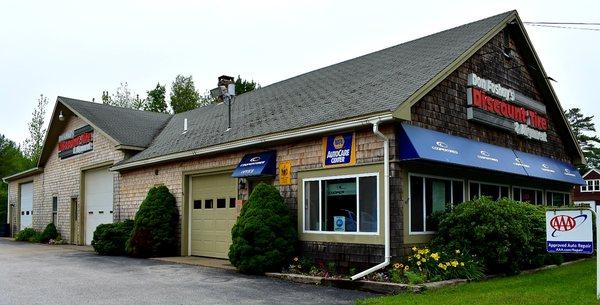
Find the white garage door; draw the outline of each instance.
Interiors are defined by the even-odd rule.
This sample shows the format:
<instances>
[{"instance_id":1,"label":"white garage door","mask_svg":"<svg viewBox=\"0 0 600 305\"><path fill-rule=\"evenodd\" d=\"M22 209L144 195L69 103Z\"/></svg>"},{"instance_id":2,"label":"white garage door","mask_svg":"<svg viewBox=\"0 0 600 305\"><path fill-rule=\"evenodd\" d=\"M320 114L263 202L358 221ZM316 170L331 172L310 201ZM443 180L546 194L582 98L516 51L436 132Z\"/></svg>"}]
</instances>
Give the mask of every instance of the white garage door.
<instances>
[{"instance_id":1,"label":"white garage door","mask_svg":"<svg viewBox=\"0 0 600 305\"><path fill-rule=\"evenodd\" d=\"M99 170L94 170L86 171L84 179L85 187L84 201L85 211L85 244L90 245L93 238L93 234L97 226L101 224L113 222L113 174L106 169Z\"/></svg>"},{"instance_id":2,"label":"white garage door","mask_svg":"<svg viewBox=\"0 0 600 305\"><path fill-rule=\"evenodd\" d=\"M191 247L191 255L221 258L228 258L228 252L231 241L231 230L237 218L237 214L235 206L235 202L237 194L237 180L228 174L224 174L196 177L192 178Z\"/></svg>"},{"instance_id":3,"label":"white garage door","mask_svg":"<svg viewBox=\"0 0 600 305\"><path fill-rule=\"evenodd\" d=\"M32 227L32 216L33 210L32 212L33 202L33 183L26 183L20 185L20 231L28 227Z\"/></svg>"}]
</instances>

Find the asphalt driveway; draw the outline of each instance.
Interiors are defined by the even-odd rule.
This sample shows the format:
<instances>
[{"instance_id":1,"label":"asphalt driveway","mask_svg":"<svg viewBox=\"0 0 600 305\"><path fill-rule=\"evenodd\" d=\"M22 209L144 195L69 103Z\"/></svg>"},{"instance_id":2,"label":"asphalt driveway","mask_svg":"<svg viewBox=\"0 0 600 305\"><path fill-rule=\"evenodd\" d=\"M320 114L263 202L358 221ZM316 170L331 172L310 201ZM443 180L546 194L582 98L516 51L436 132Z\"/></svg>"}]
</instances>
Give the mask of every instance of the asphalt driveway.
<instances>
[{"instance_id":1,"label":"asphalt driveway","mask_svg":"<svg viewBox=\"0 0 600 305\"><path fill-rule=\"evenodd\" d=\"M351 304L357 299L368 297L367 293L333 288L296 284L264 277L247 276L224 270L201 267L172 264L149 260L120 257L103 257L90 252L80 251L67 247L27 244L0 238L0 304L167 304Z\"/></svg>"}]
</instances>

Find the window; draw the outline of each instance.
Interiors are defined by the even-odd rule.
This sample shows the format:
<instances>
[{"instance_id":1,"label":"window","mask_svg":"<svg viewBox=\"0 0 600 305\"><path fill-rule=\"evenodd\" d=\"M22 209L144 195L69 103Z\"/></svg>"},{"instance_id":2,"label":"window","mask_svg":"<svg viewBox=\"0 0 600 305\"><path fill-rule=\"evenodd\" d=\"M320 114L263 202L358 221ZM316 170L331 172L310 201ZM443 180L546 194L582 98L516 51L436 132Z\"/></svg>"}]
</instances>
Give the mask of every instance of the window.
<instances>
[{"instance_id":1,"label":"window","mask_svg":"<svg viewBox=\"0 0 600 305\"><path fill-rule=\"evenodd\" d=\"M580 187L581 192L591 192L600 191L600 180L598 179L594 179L596 180L586 180L586 185Z\"/></svg>"},{"instance_id":2,"label":"window","mask_svg":"<svg viewBox=\"0 0 600 305\"><path fill-rule=\"evenodd\" d=\"M206 199L205 202L205 209L209 209L213 208L213 199Z\"/></svg>"},{"instance_id":3,"label":"window","mask_svg":"<svg viewBox=\"0 0 600 305\"><path fill-rule=\"evenodd\" d=\"M476 182L469 182L469 198L472 200L478 197L486 196L492 198L492 200L497 200L505 197L509 197L509 187L504 185L500 185L484 183Z\"/></svg>"},{"instance_id":4,"label":"window","mask_svg":"<svg viewBox=\"0 0 600 305\"><path fill-rule=\"evenodd\" d=\"M230 198L229 201L229 208L235 208L236 206L236 198Z\"/></svg>"},{"instance_id":5,"label":"window","mask_svg":"<svg viewBox=\"0 0 600 305\"><path fill-rule=\"evenodd\" d=\"M193 203L193 209L201 209L202 200L194 200Z\"/></svg>"},{"instance_id":6,"label":"window","mask_svg":"<svg viewBox=\"0 0 600 305\"><path fill-rule=\"evenodd\" d=\"M565 192L550 191L546 191L546 205L551 206L561 206L570 204L570 194Z\"/></svg>"},{"instance_id":7,"label":"window","mask_svg":"<svg viewBox=\"0 0 600 305\"><path fill-rule=\"evenodd\" d=\"M374 233L378 232L378 210L379 198L377 174L365 174L363 175L344 176L325 178L304 179L304 231L345 233L344 232Z\"/></svg>"},{"instance_id":8,"label":"window","mask_svg":"<svg viewBox=\"0 0 600 305\"><path fill-rule=\"evenodd\" d=\"M447 203L456 204L464 201L464 189L462 180L457 180L426 176L410 175L410 187L409 191L410 213L409 221L411 233L419 233L432 232L436 230L431 222L431 215L435 212L444 210Z\"/></svg>"},{"instance_id":9,"label":"window","mask_svg":"<svg viewBox=\"0 0 600 305\"><path fill-rule=\"evenodd\" d=\"M528 202L532 204L541 205L543 205L543 193L541 190L526 188L517 187L513 187L513 199L519 201Z\"/></svg>"},{"instance_id":10,"label":"window","mask_svg":"<svg viewBox=\"0 0 600 305\"><path fill-rule=\"evenodd\" d=\"M52 197L52 223L57 224L57 216L58 202L58 198L56 197Z\"/></svg>"},{"instance_id":11,"label":"window","mask_svg":"<svg viewBox=\"0 0 600 305\"><path fill-rule=\"evenodd\" d=\"M226 208L226 199L222 198L218 198L220 199L217 199L217 208Z\"/></svg>"}]
</instances>

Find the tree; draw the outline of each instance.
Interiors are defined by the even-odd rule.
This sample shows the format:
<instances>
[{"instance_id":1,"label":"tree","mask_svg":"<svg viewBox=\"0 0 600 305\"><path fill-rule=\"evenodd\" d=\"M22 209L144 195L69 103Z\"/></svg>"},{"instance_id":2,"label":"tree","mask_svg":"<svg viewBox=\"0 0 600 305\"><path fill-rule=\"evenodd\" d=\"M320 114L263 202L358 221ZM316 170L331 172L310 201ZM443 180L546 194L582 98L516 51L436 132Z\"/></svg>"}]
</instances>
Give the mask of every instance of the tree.
<instances>
[{"instance_id":1,"label":"tree","mask_svg":"<svg viewBox=\"0 0 600 305\"><path fill-rule=\"evenodd\" d=\"M580 146L587 161L587 164L579 166L579 171L584 172L592 168L598 168L600 165L600 148L596 145L600 144L600 138L594 134L590 135L589 133L596 133L595 125L593 121L594 116L586 116L582 113L580 108L572 108L565 111L565 115L578 142L579 146Z\"/></svg>"},{"instance_id":2,"label":"tree","mask_svg":"<svg viewBox=\"0 0 600 305\"><path fill-rule=\"evenodd\" d=\"M260 84L257 83L252 80L250 81L242 79L240 75L239 74L237 78L235 81L235 91L237 96L246 92L252 91L258 88L260 88Z\"/></svg>"},{"instance_id":3,"label":"tree","mask_svg":"<svg viewBox=\"0 0 600 305\"><path fill-rule=\"evenodd\" d=\"M102 100L103 104L105 104L119 107L128 108L139 110L143 109L145 103L144 99L141 99L138 94L135 94L129 89L127 81L123 83L120 83L120 85L116 90L114 94L110 95L108 91L102 91Z\"/></svg>"},{"instance_id":4,"label":"tree","mask_svg":"<svg viewBox=\"0 0 600 305\"><path fill-rule=\"evenodd\" d=\"M179 215L175 198L170 192L166 186L162 185L150 188L147 196L141 204L134 218L134 227L130 237L126 244L126 250L131 256L138 257L149 257L172 256L176 254L177 234Z\"/></svg>"},{"instance_id":5,"label":"tree","mask_svg":"<svg viewBox=\"0 0 600 305\"><path fill-rule=\"evenodd\" d=\"M166 99L165 101L166 93L166 89L164 85L160 85L158 82L154 89L147 91L147 98L144 105L144 110L149 111L161 113L168 113Z\"/></svg>"},{"instance_id":6,"label":"tree","mask_svg":"<svg viewBox=\"0 0 600 305\"><path fill-rule=\"evenodd\" d=\"M25 170L31 166L31 162L24 156L17 145L12 141L6 138L4 135L0 134L0 177L5 177ZM0 224L5 223L6 219L7 205L8 198L7 197L7 192L8 186L4 183L0 183Z\"/></svg>"},{"instance_id":7,"label":"tree","mask_svg":"<svg viewBox=\"0 0 600 305\"><path fill-rule=\"evenodd\" d=\"M199 105L200 99L200 95L196 89L191 75L189 76L178 75L172 84L171 88L170 99L171 99L170 103L171 107L175 113L179 113L191 110L197 108Z\"/></svg>"},{"instance_id":8,"label":"tree","mask_svg":"<svg viewBox=\"0 0 600 305\"><path fill-rule=\"evenodd\" d=\"M32 165L37 164L42 149L44 138L46 131L44 127L46 111L46 107L48 103L48 99L42 93L39 98L36 106L32 114L32 120L28 124L29 134L30 132L29 138L26 139L23 145L23 152L26 157L30 160Z\"/></svg>"},{"instance_id":9,"label":"tree","mask_svg":"<svg viewBox=\"0 0 600 305\"><path fill-rule=\"evenodd\" d=\"M280 271L294 254L297 240L297 233L288 208L276 187L263 183L259 183L252 192L248 200L243 206L239 216L231 231L232 241L228 254L230 261L241 273L260 274L270 271Z\"/></svg>"}]
</instances>

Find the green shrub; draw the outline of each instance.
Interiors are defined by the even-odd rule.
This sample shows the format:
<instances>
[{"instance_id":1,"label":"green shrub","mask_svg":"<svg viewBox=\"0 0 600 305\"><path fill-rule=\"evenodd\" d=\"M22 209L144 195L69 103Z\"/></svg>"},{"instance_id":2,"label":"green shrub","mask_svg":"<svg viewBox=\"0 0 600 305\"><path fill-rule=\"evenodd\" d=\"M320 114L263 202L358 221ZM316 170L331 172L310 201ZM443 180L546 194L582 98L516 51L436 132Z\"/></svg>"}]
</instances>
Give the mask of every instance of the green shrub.
<instances>
[{"instance_id":1,"label":"green shrub","mask_svg":"<svg viewBox=\"0 0 600 305\"><path fill-rule=\"evenodd\" d=\"M15 239L17 241L22 241L37 242L38 239L39 241L39 233L35 230L32 228L25 228L16 234Z\"/></svg>"},{"instance_id":2,"label":"green shrub","mask_svg":"<svg viewBox=\"0 0 600 305\"><path fill-rule=\"evenodd\" d=\"M91 243L96 252L101 255L126 255L126 244L131 235L134 225L134 220L124 220L126 221L109 224L102 224L98 226L94 232L93 239Z\"/></svg>"},{"instance_id":3,"label":"green shrub","mask_svg":"<svg viewBox=\"0 0 600 305\"><path fill-rule=\"evenodd\" d=\"M558 260L556 256L546 253L545 212L545 208L512 200L506 198L494 201L487 197L483 197L478 199L462 203L456 206L451 210L436 216L439 222L438 227L431 244L433 249L444 249L451 252L457 249L468 252L481 261L486 272L513 274L527 268L539 267L553 260Z\"/></svg>"},{"instance_id":4,"label":"green shrub","mask_svg":"<svg viewBox=\"0 0 600 305\"><path fill-rule=\"evenodd\" d=\"M231 262L240 272L254 274L261 274L268 271L280 271L284 264L290 260L294 253L297 240L297 234L288 209L278 190L273 186L261 183L255 187L249 199L242 208L240 215L232 230L232 244L229 250L229 258Z\"/></svg>"},{"instance_id":5,"label":"green shrub","mask_svg":"<svg viewBox=\"0 0 600 305\"><path fill-rule=\"evenodd\" d=\"M59 235L59 234L56 227L53 223L49 223L41 234L39 239L41 243L48 243L52 238L52 240L56 239Z\"/></svg>"},{"instance_id":6,"label":"green shrub","mask_svg":"<svg viewBox=\"0 0 600 305\"><path fill-rule=\"evenodd\" d=\"M126 250L129 255L136 257L149 257L172 256L177 255L177 241L176 236L177 232L179 215L175 197L171 194L166 186L158 186L150 189L146 197L135 216L134 227L130 237L126 244Z\"/></svg>"}]
</instances>

